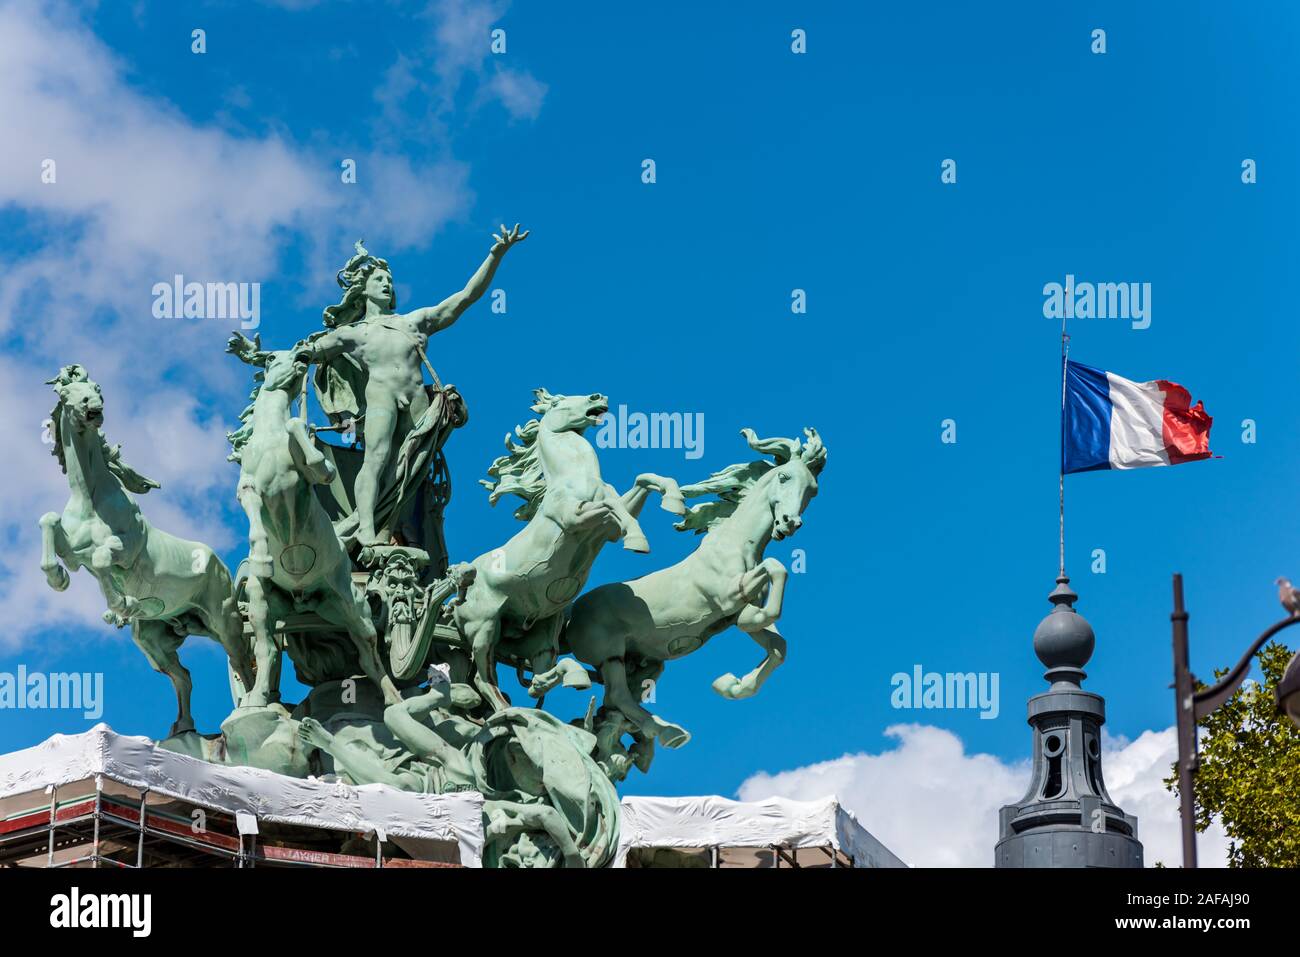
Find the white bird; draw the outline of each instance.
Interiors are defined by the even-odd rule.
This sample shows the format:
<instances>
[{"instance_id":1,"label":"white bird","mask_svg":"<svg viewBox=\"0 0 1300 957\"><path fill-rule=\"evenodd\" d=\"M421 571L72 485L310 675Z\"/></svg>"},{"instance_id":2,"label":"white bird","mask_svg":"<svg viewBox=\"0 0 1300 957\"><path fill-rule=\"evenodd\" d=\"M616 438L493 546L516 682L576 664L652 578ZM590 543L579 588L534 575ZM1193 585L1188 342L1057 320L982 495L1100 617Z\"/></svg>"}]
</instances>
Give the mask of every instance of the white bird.
<instances>
[{"instance_id":1,"label":"white bird","mask_svg":"<svg viewBox=\"0 0 1300 957\"><path fill-rule=\"evenodd\" d=\"M1279 577L1275 583L1278 587L1279 600L1285 609L1294 617L1300 614L1300 593L1286 577Z\"/></svg>"}]
</instances>

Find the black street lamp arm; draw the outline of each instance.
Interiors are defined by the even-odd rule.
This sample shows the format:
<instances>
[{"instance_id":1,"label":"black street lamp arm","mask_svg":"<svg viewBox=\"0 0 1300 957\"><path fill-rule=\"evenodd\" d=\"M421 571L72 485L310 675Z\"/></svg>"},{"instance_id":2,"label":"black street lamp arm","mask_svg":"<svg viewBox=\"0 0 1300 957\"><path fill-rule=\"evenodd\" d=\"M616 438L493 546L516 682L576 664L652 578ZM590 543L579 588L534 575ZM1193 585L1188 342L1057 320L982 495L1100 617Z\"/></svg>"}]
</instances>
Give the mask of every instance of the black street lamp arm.
<instances>
[{"instance_id":1,"label":"black street lamp arm","mask_svg":"<svg viewBox=\"0 0 1300 957\"><path fill-rule=\"evenodd\" d=\"M1184 604L1182 574L1173 574L1174 609L1172 614L1175 708L1178 757L1177 772L1184 868L1196 868L1194 775L1198 767L1197 728L1199 721L1220 707L1240 688L1256 655L1266 642L1284 629L1300 622L1298 614L1276 623L1263 632L1226 676L1211 687L1195 692L1195 680L1190 668L1188 633L1188 613ZM1300 705L1295 702L1300 693L1300 669L1291 668L1300 658L1298 654L1292 661L1277 690L1279 706L1284 707L1293 722L1300 726Z\"/></svg>"},{"instance_id":2,"label":"black street lamp arm","mask_svg":"<svg viewBox=\"0 0 1300 957\"><path fill-rule=\"evenodd\" d=\"M1258 638L1229 673L1217 683L1193 694L1194 721L1197 722L1223 705L1240 687L1249 671L1254 658L1263 645L1284 629L1300 622L1300 617L1293 616L1272 625Z\"/></svg>"}]
</instances>

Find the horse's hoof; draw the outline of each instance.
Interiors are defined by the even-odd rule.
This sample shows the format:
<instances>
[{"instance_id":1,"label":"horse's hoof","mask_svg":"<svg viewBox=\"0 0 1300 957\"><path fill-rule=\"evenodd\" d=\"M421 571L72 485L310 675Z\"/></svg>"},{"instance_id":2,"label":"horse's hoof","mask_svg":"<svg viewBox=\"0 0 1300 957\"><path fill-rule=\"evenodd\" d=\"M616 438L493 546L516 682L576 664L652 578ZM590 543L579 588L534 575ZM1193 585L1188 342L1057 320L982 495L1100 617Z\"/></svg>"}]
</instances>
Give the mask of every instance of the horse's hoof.
<instances>
[{"instance_id":1,"label":"horse's hoof","mask_svg":"<svg viewBox=\"0 0 1300 957\"><path fill-rule=\"evenodd\" d=\"M639 553L650 553L650 547L648 541L644 535L627 535L624 539L624 549Z\"/></svg>"},{"instance_id":2,"label":"horse's hoof","mask_svg":"<svg viewBox=\"0 0 1300 957\"><path fill-rule=\"evenodd\" d=\"M47 581L51 588L56 591L64 591L69 587L70 581L70 577L67 571L61 565L55 568L46 572Z\"/></svg>"},{"instance_id":3,"label":"horse's hoof","mask_svg":"<svg viewBox=\"0 0 1300 957\"><path fill-rule=\"evenodd\" d=\"M740 684L740 680L733 673L727 673L715 679L712 683L712 688L719 694L725 698L732 699L737 698Z\"/></svg>"},{"instance_id":4,"label":"horse's hoof","mask_svg":"<svg viewBox=\"0 0 1300 957\"><path fill-rule=\"evenodd\" d=\"M584 668L578 667L579 668L568 669L565 674L562 681L562 685L567 688L578 690L586 690L590 689L592 684L590 676Z\"/></svg>"},{"instance_id":5,"label":"horse's hoof","mask_svg":"<svg viewBox=\"0 0 1300 957\"><path fill-rule=\"evenodd\" d=\"M666 747L672 749L679 748L689 742L691 736L689 732L679 726L661 721L658 737L659 741Z\"/></svg>"},{"instance_id":6,"label":"horse's hoof","mask_svg":"<svg viewBox=\"0 0 1300 957\"><path fill-rule=\"evenodd\" d=\"M662 509L680 516L686 514L686 509L684 498L680 495L665 494L661 499L660 505Z\"/></svg>"}]
</instances>

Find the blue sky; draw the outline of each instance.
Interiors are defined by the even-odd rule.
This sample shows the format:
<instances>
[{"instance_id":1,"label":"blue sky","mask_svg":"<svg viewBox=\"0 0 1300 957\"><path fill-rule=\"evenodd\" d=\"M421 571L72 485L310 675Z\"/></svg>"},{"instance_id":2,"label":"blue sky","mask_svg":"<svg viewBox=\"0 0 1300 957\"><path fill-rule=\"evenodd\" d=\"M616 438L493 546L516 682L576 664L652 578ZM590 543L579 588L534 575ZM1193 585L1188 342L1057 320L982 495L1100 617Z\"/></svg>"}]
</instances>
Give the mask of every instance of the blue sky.
<instances>
[{"instance_id":1,"label":"blue sky","mask_svg":"<svg viewBox=\"0 0 1300 957\"><path fill-rule=\"evenodd\" d=\"M735 631L666 670L654 708L696 736L627 784L628 793L734 793L749 776L896 746L886 727L916 721L955 733L966 749L1011 764L1027 756L1024 699L1045 688L1029 642L1055 578L1060 328L1041 311L1046 282L1150 282L1151 328L1109 319L1073 323L1072 358L1139 381L1163 377L1185 384L1214 417L1214 462L1067 478L1067 565L1099 640L1086 687L1108 697L1110 733L1131 739L1171 724L1170 573L1186 575L1194 667L1206 677L1280 615L1272 579L1300 573L1289 479L1298 472L1291 295L1297 260L1297 11L1288 3L1251 4L1249 15L1213 3L1045 5L683 4L295 3L109 4L87 8L0 2L10 56L0 117L14 135L0 164L0 240L9 269L0 284L0 386L13 419L14 488L4 509L0 594L10 627L0 644L0 669L104 671L107 722L121 732L160 734L171 721L171 692L121 633L97 624L97 596L85 572L71 595L50 594L36 570L35 519L66 499L66 487L38 434L52 400L42 383L64 363L81 360L107 391L107 437L164 485L141 502L155 524L209 540L234 565L243 534L223 439L248 394L242 367L221 353L229 324L151 318L149 288L173 276L262 283L262 335L277 347L315 330L337 291L332 278L358 236L391 261L404 305L433 304L458 288L480 262L501 220L534 230L497 274L509 312L494 316L482 302L430 346L434 365L467 396L472 418L447 447L457 487L446 529L454 558L467 559L506 540L516 523L477 486L507 430L527 418L530 389L604 393L633 410L703 413L704 457L688 461L681 450L603 450L603 471L620 488L645 469L693 480L746 457L740 427L786 436L815 425L831 454L801 532L768 552L784 561L803 548L808 571L791 579L782 623L790 659L754 700L722 701L708 683L757 663L759 650ZM999 673L1001 715L892 709L890 676L920 663L926 670ZM651 556L606 550L591 582L623 580L675 561L695 545L658 510L646 514ZM230 702L217 646L194 637L186 646L201 726L214 731ZM0 712L0 751L87 727L78 714ZM567 718L586 701L558 695L547 704ZM507 30L507 54L487 52L493 27ZM358 159L358 183L340 183L342 159ZM58 160L58 183L40 184L40 162ZM1106 550L1106 574L1089 573L1092 549ZM791 53L792 29L807 30L807 54ZM807 314L791 314L793 289L807 290ZM956 160L957 183L940 183L940 163ZM207 53L191 53L192 29L206 30ZM1258 183L1240 181L1245 158L1258 162ZM1106 54L1091 53L1093 29L1106 30ZM957 421L957 443L939 441L947 418ZM645 158L656 161L657 183L640 181ZM1257 422L1257 442L1241 442L1245 418Z\"/></svg>"}]
</instances>

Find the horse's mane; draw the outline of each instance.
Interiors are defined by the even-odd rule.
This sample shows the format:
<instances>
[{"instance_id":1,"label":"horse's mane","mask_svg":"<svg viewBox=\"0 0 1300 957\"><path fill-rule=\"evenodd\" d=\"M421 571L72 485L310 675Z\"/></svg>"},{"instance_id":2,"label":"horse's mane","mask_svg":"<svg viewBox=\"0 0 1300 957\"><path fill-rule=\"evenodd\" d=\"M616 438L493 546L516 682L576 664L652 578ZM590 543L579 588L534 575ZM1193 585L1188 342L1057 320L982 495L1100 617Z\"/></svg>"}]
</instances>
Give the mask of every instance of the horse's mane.
<instances>
[{"instance_id":1,"label":"horse's mane","mask_svg":"<svg viewBox=\"0 0 1300 957\"><path fill-rule=\"evenodd\" d=\"M480 484L490 489L489 502L493 505L505 494L516 494L525 500L513 515L523 521L529 521L536 513L542 502L547 488L536 441L542 427L539 419L533 419L504 436L507 454L496 459L487 471L495 480L480 480ZM536 389L534 393L536 400L531 410L543 414L566 396L550 394L546 389Z\"/></svg>"},{"instance_id":2,"label":"horse's mane","mask_svg":"<svg viewBox=\"0 0 1300 957\"><path fill-rule=\"evenodd\" d=\"M242 452L253 434L254 426L254 412L256 400L265 381L265 371L259 371L254 376L254 384L248 398L248 406L239 414L241 424L235 431L225 434L232 449L226 460L238 463L242 461Z\"/></svg>"},{"instance_id":3,"label":"horse's mane","mask_svg":"<svg viewBox=\"0 0 1300 957\"><path fill-rule=\"evenodd\" d=\"M759 486L774 469L794 458L800 458L814 475L819 474L826 460L826 449L815 429L805 429L806 440L780 438L760 439L752 429L740 430L752 449L774 457L775 462L762 459L732 465L713 474L703 481L680 487L682 497L689 498L713 494L718 499L690 507L680 522L673 525L676 530L704 533L731 516L752 490Z\"/></svg>"},{"instance_id":4,"label":"horse's mane","mask_svg":"<svg viewBox=\"0 0 1300 957\"><path fill-rule=\"evenodd\" d=\"M254 411L257 398L265 382L266 368L273 359L273 352L262 349L260 333L255 334L254 340L249 340L240 333L234 333L228 343L227 352L234 355L244 363L252 366L258 370L253 377L253 387L248 398L248 406L239 414L241 424L234 432L228 432L226 436L232 448L228 461L241 462L243 449L251 438L254 427Z\"/></svg>"},{"instance_id":5,"label":"horse's mane","mask_svg":"<svg viewBox=\"0 0 1300 957\"><path fill-rule=\"evenodd\" d=\"M66 475L67 471L65 456L63 448L61 432L61 416L63 405L63 400L61 395L50 414L49 418L51 423L50 432L53 442L51 453L56 457L62 473Z\"/></svg>"},{"instance_id":6,"label":"horse's mane","mask_svg":"<svg viewBox=\"0 0 1300 957\"><path fill-rule=\"evenodd\" d=\"M701 482L681 487L683 497L695 497L711 494L718 496L717 500L706 502L690 507L680 522L673 526L679 531L691 530L701 534L731 516L747 495L776 465L764 460L757 460L752 462L735 464L715 473Z\"/></svg>"},{"instance_id":7,"label":"horse's mane","mask_svg":"<svg viewBox=\"0 0 1300 957\"><path fill-rule=\"evenodd\" d=\"M63 448L61 419L65 402L61 388L73 382L90 382L88 375L82 366L74 364L61 369L59 375L45 383L52 385L59 397L49 416L50 432L53 442L51 453L58 461L62 473L67 475L67 464ZM110 472L127 491L138 494L146 494L150 489L161 488L160 484L140 474L121 460L121 445L110 446L99 428L94 431L107 467Z\"/></svg>"}]
</instances>

